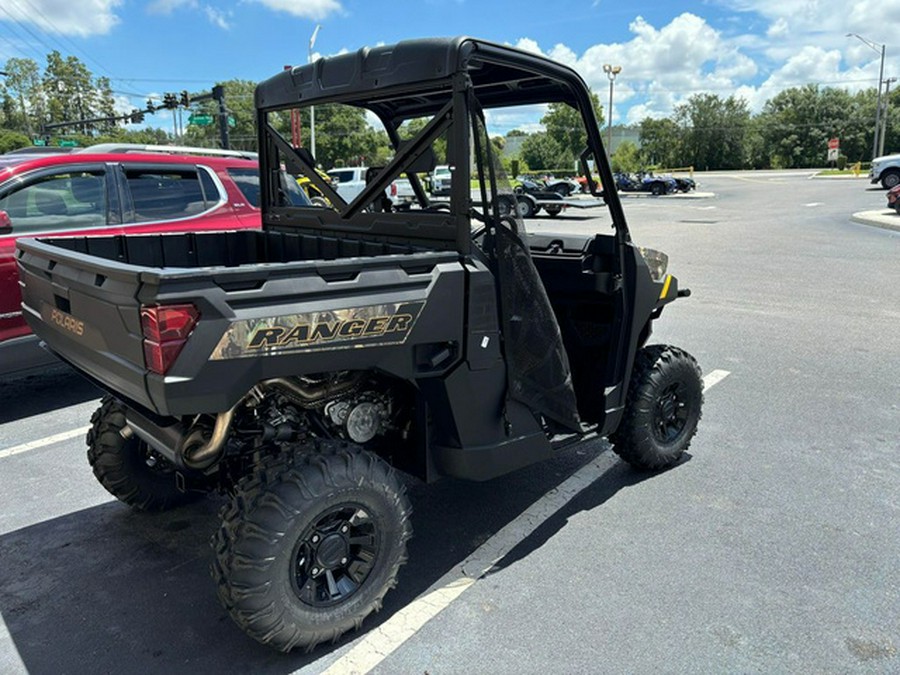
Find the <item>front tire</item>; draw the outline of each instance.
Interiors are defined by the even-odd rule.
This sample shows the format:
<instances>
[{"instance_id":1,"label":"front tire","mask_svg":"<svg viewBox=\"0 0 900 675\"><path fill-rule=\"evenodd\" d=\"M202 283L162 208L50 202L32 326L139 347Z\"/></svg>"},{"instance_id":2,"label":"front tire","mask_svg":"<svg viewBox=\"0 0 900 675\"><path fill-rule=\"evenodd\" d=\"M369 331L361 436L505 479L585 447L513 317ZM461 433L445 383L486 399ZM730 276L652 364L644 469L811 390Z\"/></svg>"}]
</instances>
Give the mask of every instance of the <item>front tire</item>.
<instances>
[{"instance_id":1,"label":"front tire","mask_svg":"<svg viewBox=\"0 0 900 675\"><path fill-rule=\"evenodd\" d=\"M628 392L624 416L617 430L610 437L613 449L623 460L639 469L656 470L667 468L678 462L694 436L700 419L703 400L703 386L700 369L693 357L681 349L664 345L653 345L638 350Z\"/></svg>"},{"instance_id":2,"label":"front tire","mask_svg":"<svg viewBox=\"0 0 900 675\"><path fill-rule=\"evenodd\" d=\"M125 409L122 403L107 395L92 416L86 440L88 447L87 456L95 476L107 491L121 501L140 511L164 511L194 501L203 495L199 492L185 492L178 488L174 466L156 453L144 442L133 435L126 438L122 432L126 426Z\"/></svg>"},{"instance_id":3,"label":"front tire","mask_svg":"<svg viewBox=\"0 0 900 675\"><path fill-rule=\"evenodd\" d=\"M900 171L894 170L887 170L883 172L881 179L881 183L884 189L891 189L899 184L900 184Z\"/></svg>"},{"instance_id":4,"label":"front tire","mask_svg":"<svg viewBox=\"0 0 900 675\"><path fill-rule=\"evenodd\" d=\"M222 510L222 524L213 541L215 556L212 570L222 604L237 624L255 640L285 652L298 648L309 650L321 642L334 641L350 628L358 628L366 616L380 609L384 595L396 584L397 573L406 560L406 542L411 537L410 508L403 486L392 468L373 454L351 444L319 442L316 447L301 446L265 461L250 475L240 481L229 505Z\"/></svg>"}]
</instances>

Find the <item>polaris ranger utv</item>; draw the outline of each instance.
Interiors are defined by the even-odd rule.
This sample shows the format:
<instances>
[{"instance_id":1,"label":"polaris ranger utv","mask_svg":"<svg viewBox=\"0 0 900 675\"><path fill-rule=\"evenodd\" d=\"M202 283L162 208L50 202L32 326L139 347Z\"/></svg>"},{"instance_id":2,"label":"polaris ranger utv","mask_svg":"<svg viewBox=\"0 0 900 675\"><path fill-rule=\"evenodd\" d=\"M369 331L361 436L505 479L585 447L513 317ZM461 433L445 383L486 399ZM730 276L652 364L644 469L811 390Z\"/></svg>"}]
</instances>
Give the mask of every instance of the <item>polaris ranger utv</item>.
<instances>
[{"instance_id":1,"label":"polaris ranger utv","mask_svg":"<svg viewBox=\"0 0 900 675\"><path fill-rule=\"evenodd\" d=\"M663 469L678 461L695 432L703 404L700 372L692 356L672 346L646 346L653 322L673 299L688 294L666 270L667 256L633 245L616 191L605 190L610 230L597 234L528 236L485 127L498 108L553 103L571 106L583 120L585 147L580 159L592 195L614 184L586 85L573 70L531 53L470 38L407 41L329 58L279 74L257 86L262 230L203 234L53 238L20 242L18 255L27 321L52 351L110 392L92 418L87 455L97 478L110 493L135 508L161 511L217 489L230 497L214 540L213 573L224 608L248 635L277 649L310 648L360 626L395 583L411 535L410 506L397 470L431 481L443 476L484 481L555 455L561 445L593 435L608 437L616 453L640 469ZM315 158L290 143L287 119L292 108L313 105L349 105L382 122L396 154L369 175L367 187L348 204L314 169ZM419 177L434 168L439 141L454 174L449 202L431 203ZM387 185L404 174L414 188L417 202L398 212L382 198ZM297 183L285 173L306 177L328 199L327 207L291 200Z\"/></svg>"}]
</instances>

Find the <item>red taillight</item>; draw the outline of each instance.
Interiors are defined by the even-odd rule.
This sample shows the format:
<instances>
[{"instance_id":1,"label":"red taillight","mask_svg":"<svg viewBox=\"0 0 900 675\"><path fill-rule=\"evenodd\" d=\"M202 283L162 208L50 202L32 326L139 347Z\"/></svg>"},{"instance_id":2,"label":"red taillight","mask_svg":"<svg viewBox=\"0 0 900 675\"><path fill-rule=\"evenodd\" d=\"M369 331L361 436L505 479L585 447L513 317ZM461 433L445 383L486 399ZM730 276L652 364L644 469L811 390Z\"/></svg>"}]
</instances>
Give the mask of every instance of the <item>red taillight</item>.
<instances>
[{"instance_id":1,"label":"red taillight","mask_svg":"<svg viewBox=\"0 0 900 675\"><path fill-rule=\"evenodd\" d=\"M392 183L390 187L390 193L392 197L396 197L398 192L397 184L393 183Z\"/></svg>"},{"instance_id":2,"label":"red taillight","mask_svg":"<svg viewBox=\"0 0 900 675\"><path fill-rule=\"evenodd\" d=\"M146 306L141 307L141 319L145 360L146 367L151 371L162 375L166 373L177 357L200 316L198 310L191 304L180 304L182 305Z\"/></svg>"}]
</instances>

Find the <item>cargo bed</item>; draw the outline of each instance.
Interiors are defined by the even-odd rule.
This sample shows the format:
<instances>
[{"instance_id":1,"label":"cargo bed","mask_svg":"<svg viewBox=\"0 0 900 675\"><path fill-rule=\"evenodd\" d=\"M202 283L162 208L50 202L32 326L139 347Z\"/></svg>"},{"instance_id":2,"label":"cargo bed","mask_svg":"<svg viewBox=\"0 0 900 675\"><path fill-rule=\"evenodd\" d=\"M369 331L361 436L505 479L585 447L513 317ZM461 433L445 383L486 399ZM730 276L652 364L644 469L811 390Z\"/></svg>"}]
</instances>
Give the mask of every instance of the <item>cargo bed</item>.
<instances>
[{"instance_id":1,"label":"cargo bed","mask_svg":"<svg viewBox=\"0 0 900 675\"><path fill-rule=\"evenodd\" d=\"M407 334L391 336L414 344L461 342L462 316L447 316L453 295L463 294L465 270L457 253L422 250L388 243L266 231L239 231L193 234L63 238L20 241L18 257L26 319L50 349L108 389L147 410L164 416L226 411L262 379L353 368L355 363L368 367L380 354L363 354L360 345L384 352L384 370L409 377L416 367L412 358L398 358L399 351L384 348L388 341L374 339L362 344L336 342L310 360L301 346L292 351L260 350L250 353L243 344L227 349L226 335L243 336L253 326L282 319L298 321L327 312L339 316L342 310L372 314L376 308L414 306L421 312ZM171 369L163 376L146 368L141 320L141 307L189 303L199 311L199 321ZM423 321L423 316L432 312L447 318Z\"/></svg>"}]
</instances>

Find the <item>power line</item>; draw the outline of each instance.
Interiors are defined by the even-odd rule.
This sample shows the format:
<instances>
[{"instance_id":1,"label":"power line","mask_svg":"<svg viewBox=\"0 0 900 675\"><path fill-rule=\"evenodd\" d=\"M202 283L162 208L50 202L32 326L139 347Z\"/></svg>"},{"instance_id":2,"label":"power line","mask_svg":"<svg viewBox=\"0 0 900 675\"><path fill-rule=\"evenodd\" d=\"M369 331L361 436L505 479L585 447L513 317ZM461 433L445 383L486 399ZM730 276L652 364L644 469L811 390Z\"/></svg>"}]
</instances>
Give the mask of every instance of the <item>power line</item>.
<instances>
[{"instance_id":1,"label":"power line","mask_svg":"<svg viewBox=\"0 0 900 675\"><path fill-rule=\"evenodd\" d=\"M3 4L0 4L0 11L3 11L16 26L26 32L45 48L51 51L56 51L53 46L43 40L39 35L32 31L30 27L24 22L19 21Z\"/></svg>"},{"instance_id":2,"label":"power line","mask_svg":"<svg viewBox=\"0 0 900 675\"><path fill-rule=\"evenodd\" d=\"M105 67L84 50L80 48L55 24L50 19L40 8L36 6L29 0L20 0L23 2L42 18L44 22L54 30L59 37L51 35L51 39L54 39L57 45L63 48L62 51L74 51L79 52L89 61L93 63L109 77L110 73L106 71ZM71 46L67 49L62 42L63 39Z\"/></svg>"}]
</instances>

